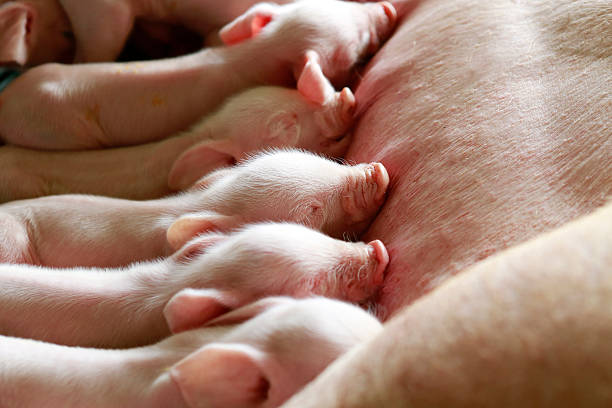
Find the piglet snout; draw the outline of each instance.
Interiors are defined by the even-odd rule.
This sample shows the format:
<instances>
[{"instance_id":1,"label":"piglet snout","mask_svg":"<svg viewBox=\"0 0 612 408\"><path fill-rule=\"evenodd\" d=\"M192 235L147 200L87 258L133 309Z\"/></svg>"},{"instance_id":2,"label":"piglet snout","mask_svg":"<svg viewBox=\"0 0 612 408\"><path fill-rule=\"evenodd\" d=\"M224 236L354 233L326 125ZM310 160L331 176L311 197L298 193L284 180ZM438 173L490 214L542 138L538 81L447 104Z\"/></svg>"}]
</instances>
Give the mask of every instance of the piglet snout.
<instances>
[{"instance_id":1,"label":"piglet snout","mask_svg":"<svg viewBox=\"0 0 612 408\"><path fill-rule=\"evenodd\" d=\"M389 176L387 171L385 167L380 163L370 163L371 169L368 170L370 174L370 182L376 186L376 192L374 195L374 199L378 202L382 202L386 193L387 188L389 184Z\"/></svg>"},{"instance_id":2,"label":"piglet snout","mask_svg":"<svg viewBox=\"0 0 612 408\"><path fill-rule=\"evenodd\" d=\"M381 163L371 163L357 166L358 172L353 177L352 181L348 184L347 189L343 197L342 205L348 216L355 222L360 222L366 220L371 220L378 210L384 200L387 188L389 184L389 176L387 171Z\"/></svg>"}]
</instances>

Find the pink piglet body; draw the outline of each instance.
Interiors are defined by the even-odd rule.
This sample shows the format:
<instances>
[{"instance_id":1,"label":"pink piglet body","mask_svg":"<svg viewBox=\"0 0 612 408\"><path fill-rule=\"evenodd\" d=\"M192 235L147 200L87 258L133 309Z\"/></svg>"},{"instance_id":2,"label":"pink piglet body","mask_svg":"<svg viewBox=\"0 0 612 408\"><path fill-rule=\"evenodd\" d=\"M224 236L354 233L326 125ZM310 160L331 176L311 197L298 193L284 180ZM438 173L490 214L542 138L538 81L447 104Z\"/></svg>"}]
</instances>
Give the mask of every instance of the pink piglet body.
<instances>
[{"instance_id":1,"label":"pink piglet body","mask_svg":"<svg viewBox=\"0 0 612 408\"><path fill-rule=\"evenodd\" d=\"M83 195L63 195L11 202L0 207L0 262L19 263L59 267L114 267L170 255L196 235L214 230L226 232L247 224L264 221L287 221L306 225L335 237L357 236L365 230L383 203L389 179L383 164L374 163L351 166L339 164L325 158L304 152L288 150L262 153L236 166L214 172L199 181L195 187L187 192L159 200L135 201Z\"/></svg>"}]
</instances>

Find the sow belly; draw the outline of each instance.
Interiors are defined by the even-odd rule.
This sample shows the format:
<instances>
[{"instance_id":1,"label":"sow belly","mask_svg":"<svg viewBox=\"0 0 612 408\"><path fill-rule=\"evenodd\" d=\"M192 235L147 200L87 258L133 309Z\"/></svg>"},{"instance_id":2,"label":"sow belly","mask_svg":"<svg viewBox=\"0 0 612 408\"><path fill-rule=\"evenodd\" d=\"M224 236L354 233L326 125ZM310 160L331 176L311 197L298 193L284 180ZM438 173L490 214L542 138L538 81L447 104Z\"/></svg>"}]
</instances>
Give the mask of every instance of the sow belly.
<instances>
[{"instance_id":1,"label":"sow belly","mask_svg":"<svg viewBox=\"0 0 612 408\"><path fill-rule=\"evenodd\" d=\"M391 258L384 287L375 307L384 319L467 267L503 249L561 225L604 204L612 194L612 99L612 2L551 0L539 2L459 0L406 1L403 19L396 32L370 64L357 89L358 118L347 160L357 162L382 161L392 178L386 202L364 239L380 239L386 244Z\"/></svg>"}]
</instances>

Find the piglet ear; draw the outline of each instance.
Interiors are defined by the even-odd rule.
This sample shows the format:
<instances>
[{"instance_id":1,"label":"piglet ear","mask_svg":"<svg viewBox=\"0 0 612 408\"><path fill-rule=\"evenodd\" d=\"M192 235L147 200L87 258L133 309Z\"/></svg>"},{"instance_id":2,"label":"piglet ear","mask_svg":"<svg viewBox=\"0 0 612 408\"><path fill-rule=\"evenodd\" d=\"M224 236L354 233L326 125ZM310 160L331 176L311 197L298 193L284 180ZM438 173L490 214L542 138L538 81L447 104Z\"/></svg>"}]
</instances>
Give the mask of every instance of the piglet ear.
<instances>
[{"instance_id":1,"label":"piglet ear","mask_svg":"<svg viewBox=\"0 0 612 408\"><path fill-rule=\"evenodd\" d=\"M298 120L298 114L293 111L280 111L270 117L266 124L267 133L266 146L287 147L293 147L297 145L299 139L300 131Z\"/></svg>"},{"instance_id":2,"label":"piglet ear","mask_svg":"<svg viewBox=\"0 0 612 408\"><path fill-rule=\"evenodd\" d=\"M242 323L268 310L281 305L285 305L296 301L293 298L277 296L279 297L268 297L242 307L224 314L206 323L207 327L213 326L234 325Z\"/></svg>"},{"instance_id":3,"label":"piglet ear","mask_svg":"<svg viewBox=\"0 0 612 408\"><path fill-rule=\"evenodd\" d=\"M199 327L213 319L239 306L238 300L234 297L225 292L213 289L191 289L187 288L180 291L173 296L164 307L163 313L169 328L173 334Z\"/></svg>"},{"instance_id":4,"label":"piglet ear","mask_svg":"<svg viewBox=\"0 0 612 408\"><path fill-rule=\"evenodd\" d=\"M225 45L233 45L256 36L277 14L278 6L267 3L263 3L254 6L248 10L242 15L222 28L218 34Z\"/></svg>"},{"instance_id":5,"label":"piglet ear","mask_svg":"<svg viewBox=\"0 0 612 408\"><path fill-rule=\"evenodd\" d=\"M307 99L312 102L322 105L333 99L335 91L329 80L325 77L321 69L318 54L314 51L306 51L306 62L302 71L298 79L297 87L299 92Z\"/></svg>"},{"instance_id":6,"label":"piglet ear","mask_svg":"<svg viewBox=\"0 0 612 408\"><path fill-rule=\"evenodd\" d=\"M232 343L227 344L217 343L212 343L189 355L171 368L170 375L179 388L187 406L191 408L217 407L232 408L247 408L259 406L266 401L269 387L269 381L262 368L264 354L251 346Z\"/></svg>"},{"instance_id":7,"label":"piglet ear","mask_svg":"<svg viewBox=\"0 0 612 408\"><path fill-rule=\"evenodd\" d=\"M235 217L222 215L210 212L185 214L171 224L166 233L168 244L176 251L197 235L212 231L225 231L232 228L236 223Z\"/></svg>"},{"instance_id":8,"label":"piglet ear","mask_svg":"<svg viewBox=\"0 0 612 408\"><path fill-rule=\"evenodd\" d=\"M207 174L195 182L190 189L202 189L208 187L215 182L230 174L232 170L229 166L224 168L221 168Z\"/></svg>"},{"instance_id":9,"label":"piglet ear","mask_svg":"<svg viewBox=\"0 0 612 408\"><path fill-rule=\"evenodd\" d=\"M174 190L181 190L189 188L199 179L203 176L219 168L229 166L235 164L235 158L229 154L216 149L205 142L203 142L192 147L181 154L173 164L168 177L168 186Z\"/></svg>"},{"instance_id":10,"label":"piglet ear","mask_svg":"<svg viewBox=\"0 0 612 408\"><path fill-rule=\"evenodd\" d=\"M175 262L186 262L206 252L208 248L228 238L226 235L221 233L208 233L197 237L187 243L174 253L172 257Z\"/></svg>"},{"instance_id":11,"label":"piglet ear","mask_svg":"<svg viewBox=\"0 0 612 408\"><path fill-rule=\"evenodd\" d=\"M0 7L0 65L10 64L25 65L28 58L28 24L31 24L32 17L29 8L22 3L16 2L8 2Z\"/></svg>"}]
</instances>

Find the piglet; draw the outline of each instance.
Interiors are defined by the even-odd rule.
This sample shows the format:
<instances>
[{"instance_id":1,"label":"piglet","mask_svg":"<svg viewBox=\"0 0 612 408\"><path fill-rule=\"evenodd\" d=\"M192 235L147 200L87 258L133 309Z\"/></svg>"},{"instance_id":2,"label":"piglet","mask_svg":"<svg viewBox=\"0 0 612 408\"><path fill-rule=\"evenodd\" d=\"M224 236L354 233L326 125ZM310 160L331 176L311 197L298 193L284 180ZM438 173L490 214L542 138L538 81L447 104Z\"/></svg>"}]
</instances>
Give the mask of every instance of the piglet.
<instances>
[{"instance_id":1,"label":"piglet","mask_svg":"<svg viewBox=\"0 0 612 408\"><path fill-rule=\"evenodd\" d=\"M182 277L172 288L188 287L177 292L165 306L164 313L172 331L196 327L213 316L248 303L258 298L272 294L289 294L298 298L314 294L332 297L353 302L360 302L371 297L384 280L384 274L389 258L384 245L378 239L367 244L347 242L331 238L308 228L294 224L269 223L250 226L231 236L209 234L187 244L176 256L189 257L191 253L199 251L203 242L213 244L202 256L192 261L188 269L206 271L200 274L187 273L193 281L184 281ZM198 311L188 315L192 320L186 320L174 311L187 309Z\"/></svg>"},{"instance_id":2,"label":"piglet","mask_svg":"<svg viewBox=\"0 0 612 408\"><path fill-rule=\"evenodd\" d=\"M21 265L0 264L0 334L32 338L68 345L124 347L148 344L169 334L199 326L220 315L267 296L286 295L301 297L320 295L358 303L370 298L382 284L389 259L384 245L378 240L368 244L340 241L300 225L264 223L249 226L230 234L216 232L205 234L190 242L170 258L153 262L135 264L126 269L109 270L91 269L54 269Z\"/></svg>"},{"instance_id":3,"label":"piglet","mask_svg":"<svg viewBox=\"0 0 612 408\"><path fill-rule=\"evenodd\" d=\"M286 221L304 224L334 237L357 236L365 230L383 202L389 181L388 174L381 163L360 164L355 166L343 165L313 154L297 151L284 150L259 154L237 166L216 171L201 179L194 188L185 193L163 199L148 201L133 201L94 196L74 195L63 195L11 202L0 206L0 262L19 263L61 267L82 266L112 267L170 255L197 234L213 230L228 231L250 223L265 221Z\"/></svg>"},{"instance_id":4,"label":"piglet","mask_svg":"<svg viewBox=\"0 0 612 408\"><path fill-rule=\"evenodd\" d=\"M181 133L179 137L200 141L177 158L169 173L168 184L171 189L180 190L190 187L197 179L217 168L228 166L246 158L249 154L265 148L296 147L333 157L342 157L348 146L349 138L344 136L352 123L356 100L348 87L337 93L322 72L317 53L310 51L297 85L297 89L269 86L251 88L231 98L216 112L206 117L187 132Z\"/></svg>"},{"instance_id":5,"label":"piglet","mask_svg":"<svg viewBox=\"0 0 612 408\"><path fill-rule=\"evenodd\" d=\"M0 336L0 407L87 407L91 408L118 407L186 407L190 408L277 407L313 379L333 361L351 348L377 335L382 329L381 324L373 317L355 306L324 298L298 300L278 297L264 299L207 322L206 326L174 335L154 345L124 350L107 350L61 346L37 341Z\"/></svg>"}]
</instances>

